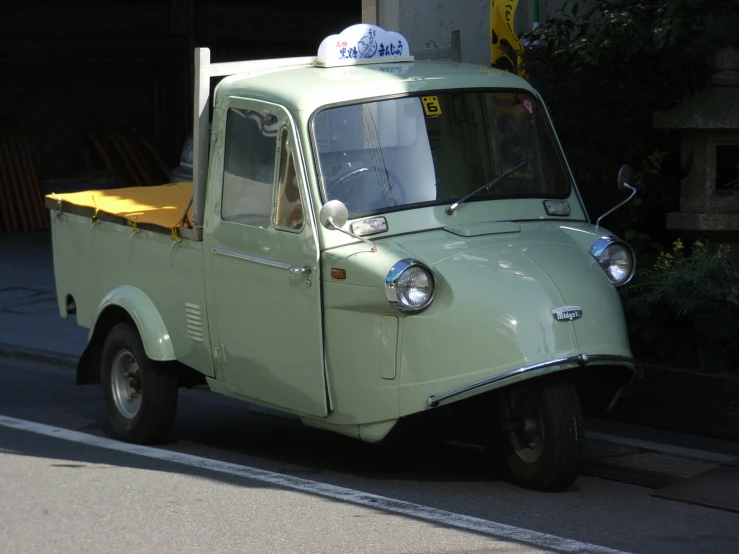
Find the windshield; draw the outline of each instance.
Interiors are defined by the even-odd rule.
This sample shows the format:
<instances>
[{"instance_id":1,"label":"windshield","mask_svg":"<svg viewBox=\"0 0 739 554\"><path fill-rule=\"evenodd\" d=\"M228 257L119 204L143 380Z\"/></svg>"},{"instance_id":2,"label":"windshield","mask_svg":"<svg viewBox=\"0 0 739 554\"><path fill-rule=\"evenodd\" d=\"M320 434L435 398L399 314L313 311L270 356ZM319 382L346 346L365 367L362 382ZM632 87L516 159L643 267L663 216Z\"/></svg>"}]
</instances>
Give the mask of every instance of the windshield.
<instances>
[{"instance_id":1,"label":"windshield","mask_svg":"<svg viewBox=\"0 0 739 554\"><path fill-rule=\"evenodd\" d=\"M346 205L350 214L406 208L455 202L523 162L522 166L497 184L473 196L469 202L499 198L546 197L566 197L569 193L569 182L540 107L531 96L516 92L496 91L492 92L459 92L429 96L406 97L331 108L319 112L314 119L313 137L318 156L320 176L326 200L338 199Z\"/></svg>"}]
</instances>

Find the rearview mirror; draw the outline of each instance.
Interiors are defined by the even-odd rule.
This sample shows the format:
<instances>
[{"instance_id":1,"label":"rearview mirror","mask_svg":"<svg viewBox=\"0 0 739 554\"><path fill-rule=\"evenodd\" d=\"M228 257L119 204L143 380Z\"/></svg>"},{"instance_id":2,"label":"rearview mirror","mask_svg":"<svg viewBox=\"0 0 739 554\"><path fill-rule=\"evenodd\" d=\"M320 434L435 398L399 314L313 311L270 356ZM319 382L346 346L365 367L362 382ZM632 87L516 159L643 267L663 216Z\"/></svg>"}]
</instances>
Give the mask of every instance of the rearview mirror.
<instances>
[{"instance_id":1,"label":"rearview mirror","mask_svg":"<svg viewBox=\"0 0 739 554\"><path fill-rule=\"evenodd\" d=\"M322 206L319 215L319 220L324 227L331 230L340 230L346 223L348 219L348 211L346 206L339 200L331 200Z\"/></svg>"},{"instance_id":2,"label":"rearview mirror","mask_svg":"<svg viewBox=\"0 0 739 554\"><path fill-rule=\"evenodd\" d=\"M624 185L627 185L633 187L634 181L634 173L633 168L629 165L625 165L621 167L618 176L618 187L620 190L626 192L631 190Z\"/></svg>"},{"instance_id":3,"label":"rearview mirror","mask_svg":"<svg viewBox=\"0 0 739 554\"><path fill-rule=\"evenodd\" d=\"M624 192L630 192L630 196L610 210L599 217L596 222L596 229L600 227L600 222L606 217L622 206L626 204L633 199L637 192L637 191L634 185L634 172L632 167L628 165L623 165L619 171L618 176L618 189Z\"/></svg>"}]
</instances>

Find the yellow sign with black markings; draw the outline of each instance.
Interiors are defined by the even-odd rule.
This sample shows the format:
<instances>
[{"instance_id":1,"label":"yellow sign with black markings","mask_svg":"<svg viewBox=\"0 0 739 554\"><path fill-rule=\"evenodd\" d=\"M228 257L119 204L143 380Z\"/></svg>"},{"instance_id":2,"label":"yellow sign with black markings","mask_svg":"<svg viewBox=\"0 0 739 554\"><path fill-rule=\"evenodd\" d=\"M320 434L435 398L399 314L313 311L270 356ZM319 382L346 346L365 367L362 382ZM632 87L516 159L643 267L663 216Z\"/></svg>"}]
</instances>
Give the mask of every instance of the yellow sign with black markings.
<instances>
[{"instance_id":1,"label":"yellow sign with black markings","mask_svg":"<svg viewBox=\"0 0 739 554\"><path fill-rule=\"evenodd\" d=\"M442 114L442 112L437 96L425 96L420 98L421 99L424 110L426 116L437 116Z\"/></svg>"}]
</instances>

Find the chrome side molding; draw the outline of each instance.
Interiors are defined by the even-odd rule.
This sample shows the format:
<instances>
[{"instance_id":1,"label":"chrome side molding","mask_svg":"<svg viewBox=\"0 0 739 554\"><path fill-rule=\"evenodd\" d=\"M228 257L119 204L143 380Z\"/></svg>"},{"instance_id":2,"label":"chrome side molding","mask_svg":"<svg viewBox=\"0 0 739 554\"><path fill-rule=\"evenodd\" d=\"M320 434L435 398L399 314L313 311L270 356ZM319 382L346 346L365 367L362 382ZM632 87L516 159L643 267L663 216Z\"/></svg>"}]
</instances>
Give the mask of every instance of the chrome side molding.
<instances>
[{"instance_id":1,"label":"chrome side molding","mask_svg":"<svg viewBox=\"0 0 739 554\"><path fill-rule=\"evenodd\" d=\"M212 251L216 254L252 262L276 268L289 270L292 266L287 263L268 259L256 256L245 254L238 252L214 247Z\"/></svg>"},{"instance_id":2,"label":"chrome side molding","mask_svg":"<svg viewBox=\"0 0 739 554\"><path fill-rule=\"evenodd\" d=\"M610 362L616 365L628 366L638 371L639 365L635 359L624 356L610 355L589 355L584 353L577 356L565 357L518 368L510 370L494 376L483 379L438 395L429 396L426 400L427 407L437 407L447 400L464 393L517 376L537 370L564 364L573 364L581 366L585 366L590 363L603 361Z\"/></svg>"}]
</instances>

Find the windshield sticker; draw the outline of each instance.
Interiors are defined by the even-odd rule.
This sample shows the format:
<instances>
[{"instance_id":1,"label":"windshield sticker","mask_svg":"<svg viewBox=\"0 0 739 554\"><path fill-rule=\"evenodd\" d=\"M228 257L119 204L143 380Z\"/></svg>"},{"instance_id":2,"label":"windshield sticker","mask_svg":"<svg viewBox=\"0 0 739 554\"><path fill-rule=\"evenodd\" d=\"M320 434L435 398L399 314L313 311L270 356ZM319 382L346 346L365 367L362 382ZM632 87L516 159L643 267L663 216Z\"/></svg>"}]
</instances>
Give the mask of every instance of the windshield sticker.
<instances>
[{"instance_id":1,"label":"windshield sticker","mask_svg":"<svg viewBox=\"0 0 739 554\"><path fill-rule=\"evenodd\" d=\"M526 96L522 96L521 103L524 108L529 114L533 114L535 110L534 104L532 100L528 97Z\"/></svg>"},{"instance_id":2,"label":"windshield sticker","mask_svg":"<svg viewBox=\"0 0 739 554\"><path fill-rule=\"evenodd\" d=\"M425 96L421 98L424 111L426 116L437 116L442 114L442 112L437 96Z\"/></svg>"}]
</instances>

